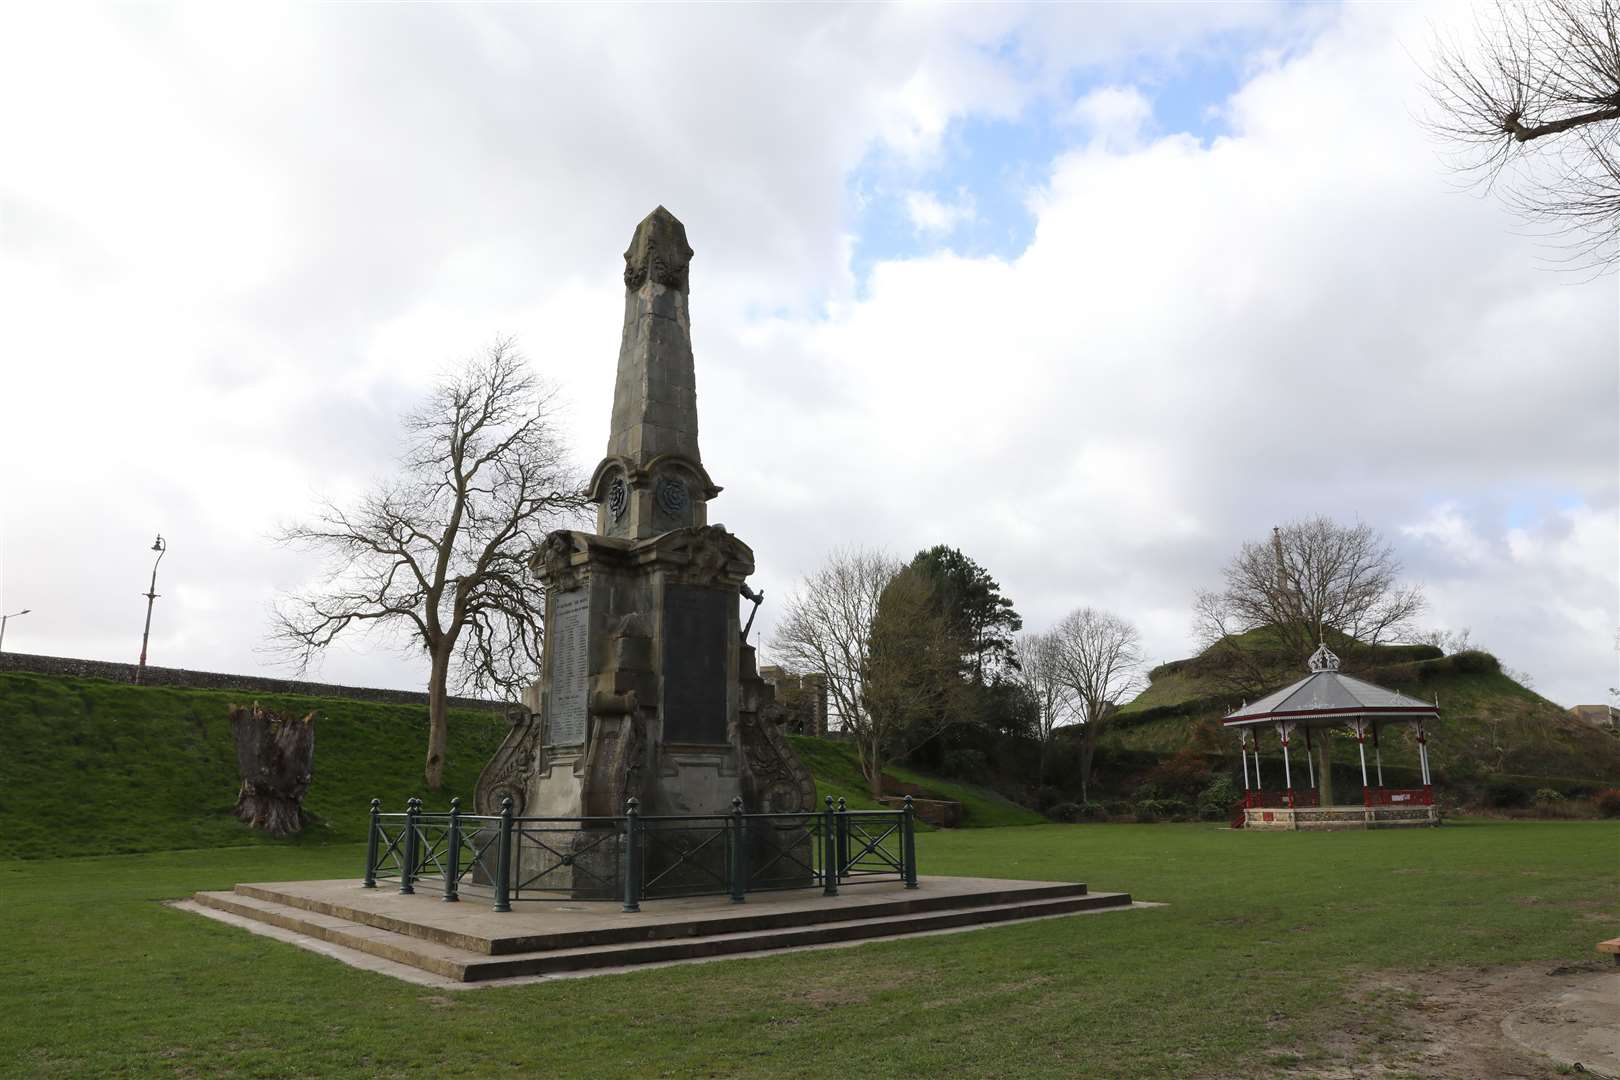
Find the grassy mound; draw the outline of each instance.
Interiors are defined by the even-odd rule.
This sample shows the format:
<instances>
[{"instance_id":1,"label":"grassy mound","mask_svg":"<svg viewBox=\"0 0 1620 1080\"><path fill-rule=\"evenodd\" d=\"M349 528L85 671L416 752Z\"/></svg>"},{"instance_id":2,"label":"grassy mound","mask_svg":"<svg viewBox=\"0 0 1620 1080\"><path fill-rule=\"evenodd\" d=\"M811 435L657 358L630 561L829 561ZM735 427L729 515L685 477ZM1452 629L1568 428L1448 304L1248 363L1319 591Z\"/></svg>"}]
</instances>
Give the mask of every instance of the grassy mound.
<instances>
[{"instance_id":1,"label":"grassy mound","mask_svg":"<svg viewBox=\"0 0 1620 1080\"><path fill-rule=\"evenodd\" d=\"M0 708L6 744L6 782L0 785L0 857L36 858L264 843L301 843L364 840L368 800L379 797L396 810L410 794L424 795L429 806L445 806L454 794L468 801L478 773L505 733L505 719L496 712L451 710L445 790L429 798L421 778L427 738L427 706L131 685L95 679L10 673L0 675ZM302 715L316 710L314 776L304 806L313 818L300 838L277 842L240 824L232 814L240 781L226 708L256 700L268 708Z\"/></svg>"},{"instance_id":2,"label":"grassy mound","mask_svg":"<svg viewBox=\"0 0 1620 1080\"><path fill-rule=\"evenodd\" d=\"M1610 785L1620 781L1620 739L1579 722L1563 708L1510 678L1490 654L1474 651L1443 655L1434 647L1405 645L1370 647L1347 640L1333 640L1329 646L1342 653L1345 673L1427 700L1439 700L1440 721L1430 733L1431 760L1443 778L1472 779L1505 777L1557 779L1551 786ZM1188 747L1229 753L1234 740L1219 727L1220 718L1237 705L1303 677L1304 663L1269 653L1270 643L1265 634L1253 631L1230 644L1260 657L1270 685L1245 692L1237 687L1228 658L1216 649L1153 669L1147 689L1119 710L1107 743L1121 748L1169 753ZM1388 765L1416 767L1416 749L1405 728L1396 728L1384 742L1384 760ZM1356 761L1355 743L1347 737L1335 743L1335 760Z\"/></svg>"},{"instance_id":3,"label":"grassy mound","mask_svg":"<svg viewBox=\"0 0 1620 1080\"><path fill-rule=\"evenodd\" d=\"M1012 802L989 788L948 780L895 765L884 770L886 775L896 780L923 788L932 796L961 803L963 827L989 827L1046 823L1042 815ZM868 795L868 786L860 771L854 745L845 741L789 735L789 740L816 780L819 799L843 797L851 809L879 809Z\"/></svg>"}]
</instances>

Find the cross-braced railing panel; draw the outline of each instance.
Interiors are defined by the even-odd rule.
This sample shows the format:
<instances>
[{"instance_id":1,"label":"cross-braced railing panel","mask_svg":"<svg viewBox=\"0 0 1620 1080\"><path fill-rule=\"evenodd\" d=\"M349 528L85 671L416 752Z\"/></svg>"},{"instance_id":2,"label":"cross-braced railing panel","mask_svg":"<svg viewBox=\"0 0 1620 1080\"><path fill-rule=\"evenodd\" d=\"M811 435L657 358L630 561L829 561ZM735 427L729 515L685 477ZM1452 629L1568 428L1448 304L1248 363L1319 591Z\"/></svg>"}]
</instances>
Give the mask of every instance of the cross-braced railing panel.
<instances>
[{"instance_id":1,"label":"cross-braced railing panel","mask_svg":"<svg viewBox=\"0 0 1620 1080\"><path fill-rule=\"evenodd\" d=\"M512 855L511 900L554 899L559 895L570 898L613 898L619 894L622 831L614 817L560 819L524 818L512 820Z\"/></svg>"},{"instance_id":2,"label":"cross-braced railing panel","mask_svg":"<svg viewBox=\"0 0 1620 1080\"><path fill-rule=\"evenodd\" d=\"M649 817L640 819L643 864L642 897L653 898L727 893L730 888L729 869L732 859L732 842L729 818L718 816Z\"/></svg>"},{"instance_id":3,"label":"cross-braced railing panel","mask_svg":"<svg viewBox=\"0 0 1620 1080\"><path fill-rule=\"evenodd\" d=\"M822 883L824 815L812 813L744 815L741 841L746 847L746 892L802 888Z\"/></svg>"},{"instance_id":4,"label":"cross-braced railing panel","mask_svg":"<svg viewBox=\"0 0 1620 1080\"><path fill-rule=\"evenodd\" d=\"M877 880L904 880L905 867L902 837L905 825L903 812L868 812L849 812L842 817L839 849L839 877L849 883Z\"/></svg>"}]
</instances>

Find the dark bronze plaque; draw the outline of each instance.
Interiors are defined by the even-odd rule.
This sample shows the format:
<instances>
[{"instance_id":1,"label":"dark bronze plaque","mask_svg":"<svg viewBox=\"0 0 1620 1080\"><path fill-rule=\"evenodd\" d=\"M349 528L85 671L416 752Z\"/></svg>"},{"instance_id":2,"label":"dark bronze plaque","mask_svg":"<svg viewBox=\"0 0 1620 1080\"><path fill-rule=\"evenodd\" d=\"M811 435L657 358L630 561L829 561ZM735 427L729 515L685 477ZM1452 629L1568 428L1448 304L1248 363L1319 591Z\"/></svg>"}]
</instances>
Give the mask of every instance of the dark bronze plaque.
<instances>
[{"instance_id":1,"label":"dark bronze plaque","mask_svg":"<svg viewBox=\"0 0 1620 1080\"><path fill-rule=\"evenodd\" d=\"M663 738L666 743L725 744L727 732L727 662L730 643L727 605L735 600L727 591L690 586L671 585L665 588L663 616Z\"/></svg>"},{"instance_id":2,"label":"dark bronze plaque","mask_svg":"<svg viewBox=\"0 0 1620 1080\"><path fill-rule=\"evenodd\" d=\"M558 594L553 611L549 654L548 741L551 745L566 746L581 744L585 739L589 668L588 651L589 595L584 589Z\"/></svg>"}]
</instances>

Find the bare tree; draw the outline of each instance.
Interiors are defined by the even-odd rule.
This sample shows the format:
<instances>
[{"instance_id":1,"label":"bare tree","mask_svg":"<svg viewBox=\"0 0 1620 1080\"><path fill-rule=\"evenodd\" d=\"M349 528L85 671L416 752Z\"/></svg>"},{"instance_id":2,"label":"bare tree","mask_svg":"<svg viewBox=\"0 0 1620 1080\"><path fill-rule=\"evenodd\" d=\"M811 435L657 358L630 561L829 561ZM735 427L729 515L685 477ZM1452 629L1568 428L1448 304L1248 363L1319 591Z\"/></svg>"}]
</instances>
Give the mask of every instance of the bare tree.
<instances>
[{"instance_id":1,"label":"bare tree","mask_svg":"<svg viewBox=\"0 0 1620 1080\"><path fill-rule=\"evenodd\" d=\"M1465 44L1452 39L1437 41L1428 77L1437 112L1428 125L1458 149L1457 166L1488 187L1502 184L1510 204L1531 220L1549 224L1573 243L1575 256L1589 266L1612 266L1617 258L1616 238L1620 235L1620 35L1620 0L1499 0L1475 25L1476 40Z\"/></svg>"},{"instance_id":2,"label":"bare tree","mask_svg":"<svg viewBox=\"0 0 1620 1080\"><path fill-rule=\"evenodd\" d=\"M282 598L275 608L272 643L301 671L351 627L402 627L428 655L429 735L424 778L431 789L441 787L447 742L448 689L452 672L462 690L512 696L538 672L543 631L543 589L527 571L527 559L548 531L574 518L585 505L579 478L569 464L554 418L554 390L534 376L510 341L502 340L439 385L420 408L403 419L408 442L399 473L346 510L327 500L313 520L282 529L281 542L320 552L328 559L324 579L308 591Z\"/></svg>"},{"instance_id":3,"label":"bare tree","mask_svg":"<svg viewBox=\"0 0 1620 1080\"><path fill-rule=\"evenodd\" d=\"M1053 735L1056 728L1074 716L1072 693L1064 678L1059 645L1054 634L1032 632L1020 635L1014 642L1012 652L1017 679L1027 690L1038 709L1038 728L1041 744L1039 782L1045 783Z\"/></svg>"},{"instance_id":4,"label":"bare tree","mask_svg":"<svg viewBox=\"0 0 1620 1080\"><path fill-rule=\"evenodd\" d=\"M789 601L771 641L776 659L792 671L820 673L825 679L832 709L841 728L855 743L861 771L874 797L881 795L884 761L913 748L898 744L906 735L925 741L962 716L960 701L965 694L960 643L937 608L925 574L908 570L885 553L868 550L835 551L819 571L807 577Z\"/></svg>"},{"instance_id":5,"label":"bare tree","mask_svg":"<svg viewBox=\"0 0 1620 1080\"><path fill-rule=\"evenodd\" d=\"M1248 541L1225 569L1225 590L1197 594L1196 627L1203 644L1216 654L1235 689L1260 690L1275 678L1271 660L1278 655L1303 663L1325 630L1333 630L1363 645L1376 645L1407 632L1426 604L1420 587L1398 583L1402 567L1390 545L1369 525L1344 526L1322 516L1274 528L1269 542ZM1233 640L1238 634L1265 628L1275 639L1272 651L1237 647Z\"/></svg>"},{"instance_id":6,"label":"bare tree","mask_svg":"<svg viewBox=\"0 0 1620 1080\"><path fill-rule=\"evenodd\" d=\"M1051 631L1057 669L1071 697L1074 713L1082 726L1080 772L1082 801L1089 801L1089 784L1096 747L1108 720L1123 698L1138 688L1141 659L1140 634L1133 624L1116 614L1084 606L1070 613Z\"/></svg>"}]
</instances>

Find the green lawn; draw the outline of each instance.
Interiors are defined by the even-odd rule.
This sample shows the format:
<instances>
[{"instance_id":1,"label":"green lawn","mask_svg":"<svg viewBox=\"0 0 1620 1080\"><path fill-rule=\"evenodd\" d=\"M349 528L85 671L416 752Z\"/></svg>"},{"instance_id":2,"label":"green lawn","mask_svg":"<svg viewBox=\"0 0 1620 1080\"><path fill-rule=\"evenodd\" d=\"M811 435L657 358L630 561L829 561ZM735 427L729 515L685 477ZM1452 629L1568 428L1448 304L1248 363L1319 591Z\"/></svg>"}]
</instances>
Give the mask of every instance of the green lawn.
<instances>
[{"instance_id":1,"label":"green lawn","mask_svg":"<svg viewBox=\"0 0 1620 1080\"><path fill-rule=\"evenodd\" d=\"M354 875L362 862L358 845L236 848L0 864L0 1016L0 1075L11 1076L898 1076L1253 1076L1286 1051L1320 1055L1321 1040L1360 1017L1352 988L1368 971L1591 961L1594 941L1620 931L1620 824L1459 822L1435 831L1271 835L1221 831L1206 825L1044 826L928 833L918 841L923 872L1079 880L1170 904L1167 908L1058 919L957 934L457 994L417 988L160 905L159 901L243 880Z\"/></svg>"}]
</instances>

